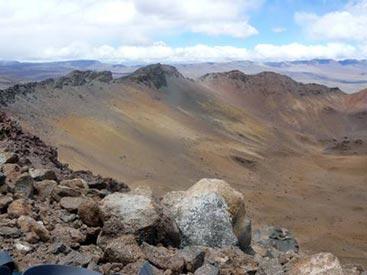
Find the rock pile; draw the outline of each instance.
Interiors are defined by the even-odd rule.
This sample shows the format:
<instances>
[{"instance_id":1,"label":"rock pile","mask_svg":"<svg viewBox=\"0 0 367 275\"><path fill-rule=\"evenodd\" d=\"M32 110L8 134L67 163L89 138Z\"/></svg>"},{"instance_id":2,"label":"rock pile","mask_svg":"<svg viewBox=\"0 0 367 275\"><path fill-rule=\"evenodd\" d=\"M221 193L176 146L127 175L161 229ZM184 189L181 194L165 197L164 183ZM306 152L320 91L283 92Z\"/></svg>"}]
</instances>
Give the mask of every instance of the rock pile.
<instances>
[{"instance_id":1,"label":"rock pile","mask_svg":"<svg viewBox=\"0 0 367 275\"><path fill-rule=\"evenodd\" d=\"M98 271L104 274L139 274L140 269L149 267L152 274L269 274L362 274L361 269L343 270L337 258L329 253L321 253L310 256L300 254L298 244L291 234L283 228L265 227L252 232L251 222L246 216L244 196L224 181L215 179L202 179L186 191L167 193L163 198L156 198L150 190L142 189L131 190L123 183L97 176L87 171L73 171L57 161L57 152L35 137L27 134L13 121L0 114L0 249L10 251L21 271L32 265L43 263L54 263L81 266Z\"/></svg>"}]
</instances>

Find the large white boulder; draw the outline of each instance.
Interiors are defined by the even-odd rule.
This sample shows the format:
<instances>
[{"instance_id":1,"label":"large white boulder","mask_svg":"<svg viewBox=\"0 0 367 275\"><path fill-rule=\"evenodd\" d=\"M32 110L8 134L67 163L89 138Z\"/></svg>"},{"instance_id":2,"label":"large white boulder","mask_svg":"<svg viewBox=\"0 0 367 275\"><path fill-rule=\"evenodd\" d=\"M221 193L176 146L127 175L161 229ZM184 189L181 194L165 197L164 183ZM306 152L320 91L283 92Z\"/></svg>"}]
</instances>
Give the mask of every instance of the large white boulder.
<instances>
[{"instance_id":1,"label":"large white boulder","mask_svg":"<svg viewBox=\"0 0 367 275\"><path fill-rule=\"evenodd\" d=\"M172 212L174 218L182 234L182 246L195 245L199 245L213 247L221 247L229 245L235 245L239 242L233 232L231 217L228 211L228 206L222 197L216 193L212 192L194 196L188 196L184 198L177 204L173 207Z\"/></svg>"}]
</instances>

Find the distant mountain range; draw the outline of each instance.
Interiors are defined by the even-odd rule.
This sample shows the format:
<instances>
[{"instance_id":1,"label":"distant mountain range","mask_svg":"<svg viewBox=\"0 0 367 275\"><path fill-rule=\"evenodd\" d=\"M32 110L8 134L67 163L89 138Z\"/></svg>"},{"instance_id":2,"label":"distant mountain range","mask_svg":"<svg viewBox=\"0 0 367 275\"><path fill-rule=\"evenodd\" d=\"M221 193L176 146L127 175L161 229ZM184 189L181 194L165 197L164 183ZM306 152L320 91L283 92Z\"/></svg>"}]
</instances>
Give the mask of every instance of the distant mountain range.
<instances>
[{"instance_id":1,"label":"distant mountain range","mask_svg":"<svg viewBox=\"0 0 367 275\"><path fill-rule=\"evenodd\" d=\"M276 62L265 62L237 61L222 63L208 62L204 63L184 64L174 64L177 69L186 77L192 78L196 79L207 73L222 72L233 70L239 70L247 74L254 74L266 71L272 71L286 75L297 81L305 83L316 83L325 85L331 87L337 87L348 93L356 92L367 87L367 60L361 60L349 59L340 61L329 59L315 59L313 60L307 60ZM69 61L51 62L38 63L11 61L0 61L0 90L18 83L22 83L32 81L38 81L62 76L74 70L82 70L111 71L114 78L122 77L131 73L144 65L135 65L109 64L94 60L73 60Z\"/></svg>"}]
</instances>

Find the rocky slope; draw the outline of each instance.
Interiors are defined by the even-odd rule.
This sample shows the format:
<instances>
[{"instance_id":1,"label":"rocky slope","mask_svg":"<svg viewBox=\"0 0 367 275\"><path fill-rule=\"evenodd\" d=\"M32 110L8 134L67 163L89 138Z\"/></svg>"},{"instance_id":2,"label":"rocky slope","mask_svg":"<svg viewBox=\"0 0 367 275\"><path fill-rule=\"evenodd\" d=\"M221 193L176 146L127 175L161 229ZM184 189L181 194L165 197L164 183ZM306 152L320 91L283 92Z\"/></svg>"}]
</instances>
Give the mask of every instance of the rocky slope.
<instances>
[{"instance_id":1,"label":"rocky slope","mask_svg":"<svg viewBox=\"0 0 367 275\"><path fill-rule=\"evenodd\" d=\"M0 163L1 167L0 182L0 249L9 251L14 258L19 269L23 270L32 265L43 263L54 263L81 266L106 274L138 274L142 269L148 270L148 274L294 274L362 274L362 267L342 267L338 259L330 253L320 253L308 256L299 252L298 243L286 229L269 226L261 228L253 232L251 228L251 221L246 214L244 195L231 187L225 181L213 179L202 179L186 191L166 193L162 198L155 197L149 189L136 189L132 191L123 183L93 175L87 171L73 171L57 160L57 150L48 146L35 136L25 133L16 122L0 113Z\"/></svg>"},{"instance_id":2,"label":"rocky slope","mask_svg":"<svg viewBox=\"0 0 367 275\"><path fill-rule=\"evenodd\" d=\"M150 187L158 197L170 191L186 190L202 178L221 178L246 195L248 216L253 218L253 226L260 227L269 223L288 227L297 237L302 249L314 252L331 251L344 263L366 264L367 234L366 207L367 127L363 108L357 108L347 102L354 96L346 95L338 90L319 85L298 83L287 77L273 73L263 73L256 75L246 75L238 71L210 74L196 81L183 77L174 67L157 64L142 68L129 76L112 80L109 72L99 73L77 71L59 79L51 79L45 82L21 85L0 92L2 108L18 120L24 128L57 147L62 161L69 163L74 170L86 169L127 183L133 188L140 186Z\"/></svg>"}]
</instances>

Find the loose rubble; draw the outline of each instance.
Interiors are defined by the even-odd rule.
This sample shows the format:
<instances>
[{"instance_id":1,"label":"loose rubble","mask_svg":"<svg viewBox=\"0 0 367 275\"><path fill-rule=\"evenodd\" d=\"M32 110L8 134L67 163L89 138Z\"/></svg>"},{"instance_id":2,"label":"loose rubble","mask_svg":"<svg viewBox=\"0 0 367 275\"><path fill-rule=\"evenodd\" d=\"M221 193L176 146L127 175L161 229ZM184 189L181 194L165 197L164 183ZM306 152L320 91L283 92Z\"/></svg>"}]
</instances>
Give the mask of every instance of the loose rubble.
<instances>
[{"instance_id":1,"label":"loose rubble","mask_svg":"<svg viewBox=\"0 0 367 275\"><path fill-rule=\"evenodd\" d=\"M151 191L143 189L131 190L124 183L94 175L88 171L73 171L57 160L57 153L55 149L46 145L36 137L23 132L19 125L3 114L0 114L0 249L10 251L20 271L40 263L51 263L81 266L106 274L138 274L142 270L155 274L189 274L202 275L233 274L255 274L262 275L285 274L347 274L336 257L329 253L321 253L313 255L303 255L300 251L297 241L287 229L270 226L252 230L251 221L246 215L245 206L245 196L234 189L225 181L216 179L202 179L186 191L171 192L160 198L155 197ZM353 274L363 274L362 268L354 268Z\"/></svg>"}]
</instances>

